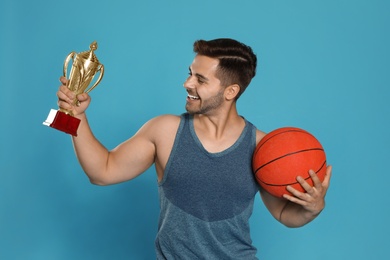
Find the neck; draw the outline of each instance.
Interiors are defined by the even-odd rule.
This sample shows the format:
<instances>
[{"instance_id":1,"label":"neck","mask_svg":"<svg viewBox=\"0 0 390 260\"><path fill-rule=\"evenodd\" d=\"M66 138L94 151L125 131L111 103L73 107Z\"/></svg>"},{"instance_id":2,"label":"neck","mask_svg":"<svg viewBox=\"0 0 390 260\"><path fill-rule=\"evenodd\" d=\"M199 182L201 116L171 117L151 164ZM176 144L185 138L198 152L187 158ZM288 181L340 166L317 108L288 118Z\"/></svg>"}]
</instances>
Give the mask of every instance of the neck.
<instances>
[{"instance_id":1,"label":"neck","mask_svg":"<svg viewBox=\"0 0 390 260\"><path fill-rule=\"evenodd\" d=\"M239 116L236 108L235 103L227 110L222 109L222 108L207 114L198 114L194 115L194 121L195 127L204 132L208 134L206 135L212 136L218 140L223 138L227 133L231 133L232 129L237 129L237 127L242 128L245 124L243 118Z\"/></svg>"}]
</instances>

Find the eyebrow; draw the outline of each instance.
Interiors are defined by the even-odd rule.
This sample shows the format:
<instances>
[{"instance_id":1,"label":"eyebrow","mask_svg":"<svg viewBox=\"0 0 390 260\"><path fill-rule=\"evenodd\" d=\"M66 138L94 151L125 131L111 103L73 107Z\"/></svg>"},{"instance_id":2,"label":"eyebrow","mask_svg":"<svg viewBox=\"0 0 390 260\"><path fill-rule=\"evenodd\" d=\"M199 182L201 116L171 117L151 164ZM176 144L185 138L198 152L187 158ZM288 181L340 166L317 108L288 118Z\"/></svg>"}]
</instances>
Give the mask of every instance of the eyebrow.
<instances>
[{"instance_id":1,"label":"eyebrow","mask_svg":"<svg viewBox=\"0 0 390 260\"><path fill-rule=\"evenodd\" d=\"M206 77L198 73L195 73L195 76L203 80L204 81L208 81L210 80ZM192 73L191 66L190 68L189 66L189 70L192 75Z\"/></svg>"}]
</instances>

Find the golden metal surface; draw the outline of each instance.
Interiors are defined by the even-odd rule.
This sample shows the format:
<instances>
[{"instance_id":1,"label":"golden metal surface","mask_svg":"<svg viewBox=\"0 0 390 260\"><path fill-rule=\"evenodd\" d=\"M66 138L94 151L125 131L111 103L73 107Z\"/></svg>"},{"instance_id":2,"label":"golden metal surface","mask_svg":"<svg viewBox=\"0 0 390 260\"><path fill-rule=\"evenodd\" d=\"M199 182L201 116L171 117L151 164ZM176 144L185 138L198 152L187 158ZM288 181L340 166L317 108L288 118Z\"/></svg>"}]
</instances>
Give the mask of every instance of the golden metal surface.
<instances>
[{"instance_id":1,"label":"golden metal surface","mask_svg":"<svg viewBox=\"0 0 390 260\"><path fill-rule=\"evenodd\" d=\"M99 61L96 56L94 52L97 48L97 43L95 40L90 46L90 50L76 54L75 52L71 52L66 58L64 62L63 69L63 75L67 78L68 65L71 59L73 60L72 66L69 75L69 79L67 87L77 95L83 93L88 93L94 89L98 85L102 79L104 74L104 66ZM98 72L100 72L99 76L95 82L91 85L92 80ZM61 108L60 111L72 115L72 112ZM79 102L76 98L73 105L75 105Z\"/></svg>"}]
</instances>

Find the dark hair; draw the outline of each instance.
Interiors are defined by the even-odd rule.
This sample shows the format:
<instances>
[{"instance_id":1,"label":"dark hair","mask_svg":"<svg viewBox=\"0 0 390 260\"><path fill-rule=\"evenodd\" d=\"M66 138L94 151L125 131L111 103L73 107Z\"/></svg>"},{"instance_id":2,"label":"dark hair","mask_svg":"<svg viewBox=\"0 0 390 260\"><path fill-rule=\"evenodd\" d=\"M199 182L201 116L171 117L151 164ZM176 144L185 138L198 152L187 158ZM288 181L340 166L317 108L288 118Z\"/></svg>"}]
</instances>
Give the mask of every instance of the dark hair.
<instances>
[{"instance_id":1,"label":"dark hair","mask_svg":"<svg viewBox=\"0 0 390 260\"><path fill-rule=\"evenodd\" d=\"M240 87L240 91L237 96L236 99L242 94L250 83L252 78L256 75L257 58L250 47L233 39L223 38L220 39L210 40L211 41L199 40L195 41L194 46L194 52L198 54L217 59L219 60L219 64L216 75L221 82L221 85L225 87L234 84L238 84Z\"/></svg>"}]
</instances>

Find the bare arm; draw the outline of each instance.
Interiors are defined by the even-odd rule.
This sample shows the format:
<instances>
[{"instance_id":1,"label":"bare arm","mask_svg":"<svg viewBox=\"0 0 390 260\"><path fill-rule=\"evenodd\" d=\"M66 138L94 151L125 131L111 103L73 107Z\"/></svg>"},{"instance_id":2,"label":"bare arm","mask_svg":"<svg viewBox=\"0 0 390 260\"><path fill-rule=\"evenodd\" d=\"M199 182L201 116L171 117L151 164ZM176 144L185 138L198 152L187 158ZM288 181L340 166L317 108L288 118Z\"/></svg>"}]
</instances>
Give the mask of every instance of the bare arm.
<instances>
[{"instance_id":1,"label":"bare arm","mask_svg":"<svg viewBox=\"0 0 390 260\"><path fill-rule=\"evenodd\" d=\"M265 191L261 189L261 196L266 206L272 215L281 223L289 227L300 227L310 222L318 216L325 206L325 196L329 185L332 167L328 166L326 175L322 183L313 171L309 171L314 184L313 188L301 177L297 178L298 182L302 185L306 192L304 193L298 191L291 187L286 187L294 196L284 195L284 198L278 198L271 195Z\"/></svg>"},{"instance_id":2,"label":"bare arm","mask_svg":"<svg viewBox=\"0 0 390 260\"><path fill-rule=\"evenodd\" d=\"M134 136L111 151L109 151L95 138L89 126L85 112L90 102L90 98L88 94L84 93L77 96L80 102L79 106L75 106L71 105L75 96L66 86L67 80L63 77L60 79L63 84L57 94L59 98L59 106L73 112L74 116L81 120L77 137L72 137L76 155L83 169L92 183L99 185L108 185L132 179L142 173L151 166L154 162L156 151L153 137L154 121L152 120L143 126Z\"/></svg>"},{"instance_id":3,"label":"bare arm","mask_svg":"<svg viewBox=\"0 0 390 260\"><path fill-rule=\"evenodd\" d=\"M106 185L113 184L133 179L148 169L154 162L156 149L153 139L151 139L153 128L153 120L145 124L135 135L109 152L93 135L91 131L84 114L80 125L77 137L72 137L76 155L84 171L87 175L92 183L99 185Z\"/></svg>"}]
</instances>

